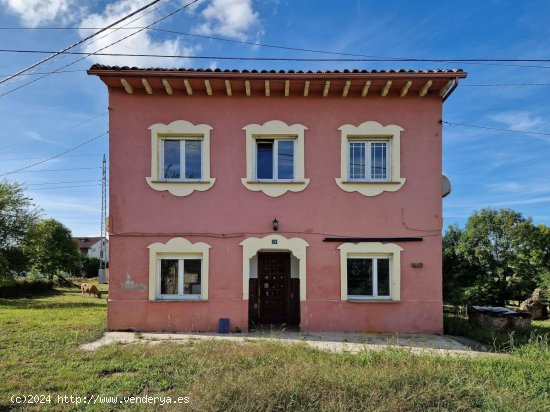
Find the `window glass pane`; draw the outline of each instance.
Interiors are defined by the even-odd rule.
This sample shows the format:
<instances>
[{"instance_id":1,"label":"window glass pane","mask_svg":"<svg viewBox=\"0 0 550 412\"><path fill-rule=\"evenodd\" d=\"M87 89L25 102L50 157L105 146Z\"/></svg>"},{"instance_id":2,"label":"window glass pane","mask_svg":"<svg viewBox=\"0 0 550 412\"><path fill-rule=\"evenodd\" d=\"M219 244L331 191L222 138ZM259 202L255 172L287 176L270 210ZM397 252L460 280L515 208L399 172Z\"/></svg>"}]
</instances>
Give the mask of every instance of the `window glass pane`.
<instances>
[{"instance_id":1,"label":"window glass pane","mask_svg":"<svg viewBox=\"0 0 550 412\"><path fill-rule=\"evenodd\" d=\"M349 179L365 179L365 142L350 142L349 147Z\"/></svg>"},{"instance_id":2,"label":"window glass pane","mask_svg":"<svg viewBox=\"0 0 550 412\"><path fill-rule=\"evenodd\" d=\"M389 259L377 259L378 291L378 296L390 296L390 282L389 263Z\"/></svg>"},{"instance_id":3,"label":"window glass pane","mask_svg":"<svg viewBox=\"0 0 550 412\"><path fill-rule=\"evenodd\" d=\"M387 142L372 142L371 145L371 179L386 179L387 173L387 167L386 163L387 155L386 157L387 146Z\"/></svg>"},{"instance_id":4,"label":"window glass pane","mask_svg":"<svg viewBox=\"0 0 550 412\"><path fill-rule=\"evenodd\" d=\"M184 259L184 294L194 294L198 295L201 294L201 259Z\"/></svg>"},{"instance_id":5,"label":"window glass pane","mask_svg":"<svg viewBox=\"0 0 550 412\"><path fill-rule=\"evenodd\" d=\"M164 295L165 294L178 294L178 260L172 259L162 259L160 265L161 289L160 293Z\"/></svg>"},{"instance_id":6,"label":"window glass pane","mask_svg":"<svg viewBox=\"0 0 550 412\"><path fill-rule=\"evenodd\" d=\"M356 295L373 296L373 285L372 278L373 260L371 259L347 259L348 295Z\"/></svg>"},{"instance_id":7,"label":"window glass pane","mask_svg":"<svg viewBox=\"0 0 550 412\"><path fill-rule=\"evenodd\" d=\"M185 140L185 179L201 179L201 150L202 142L199 140Z\"/></svg>"},{"instance_id":8,"label":"window glass pane","mask_svg":"<svg viewBox=\"0 0 550 412\"><path fill-rule=\"evenodd\" d=\"M268 141L262 140L264 141L257 141L257 179L273 179L273 140Z\"/></svg>"},{"instance_id":9,"label":"window glass pane","mask_svg":"<svg viewBox=\"0 0 550 412\"><path fill-rule=\"evenodd\" d=\"M180 140L163 140L164 165L164 178L171 179L180 179Z\"/></svg>"},{"instance_id":10,"label":"window glass pane","mask_svg":"<svg viewBox=\"0 0 550 412\"><path fill-rule=\"evenodd\" d=\"M278 140L278 179L294 179L294 141Z\"/></svg>"}]
</instances>

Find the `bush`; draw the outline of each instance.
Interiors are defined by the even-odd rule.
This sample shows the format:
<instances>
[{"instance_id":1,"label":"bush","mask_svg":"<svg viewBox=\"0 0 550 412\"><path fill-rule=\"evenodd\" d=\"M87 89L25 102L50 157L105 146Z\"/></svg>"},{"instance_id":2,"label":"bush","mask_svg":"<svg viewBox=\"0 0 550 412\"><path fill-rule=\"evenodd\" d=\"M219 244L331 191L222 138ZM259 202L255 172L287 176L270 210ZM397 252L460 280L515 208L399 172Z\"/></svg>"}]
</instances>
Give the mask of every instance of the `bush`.
<instances>
[{"instance_id":1,"label":"bush","mask_svg":"<svg viewBox=\"0 0 550 412\"><path fill-rule=\"evenodd\" d=\"M46 294L54 289L54 282L49 280L42 279L38 280L29 280L25 279L23 280L12 280L11 282L0 285L0 298L11 298L26 297L29 295L35 295Z\"/></svg>"},{"instance_id":2,"label":"bush","mask_svg":"<svg viewBox=\"0 0 550 412\"><path fill-rule=\"evenodd\" d=\"M98 258L94 257L87 256L83 256L82 259L82 275L87 278L96 277L98 276L98 272L100 265L100 261Z\"/></svg>"}]
</instances>

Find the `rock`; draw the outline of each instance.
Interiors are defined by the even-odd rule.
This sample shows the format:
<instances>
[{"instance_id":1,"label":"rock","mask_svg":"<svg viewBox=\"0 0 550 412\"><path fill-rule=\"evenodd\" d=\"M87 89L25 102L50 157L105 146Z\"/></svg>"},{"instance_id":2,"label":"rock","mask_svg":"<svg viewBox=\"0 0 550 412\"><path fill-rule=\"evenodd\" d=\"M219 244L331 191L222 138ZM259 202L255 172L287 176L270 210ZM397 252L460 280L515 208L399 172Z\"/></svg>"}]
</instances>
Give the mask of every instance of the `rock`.
<instances>
[{"instance_id":1,"label":"rock","mask_svg":"<svg viewBox=\"0 0 550 412\"><path fill-rule=\"evenodd\" d=\"M540 288L536 288L531 297L521 303L519 307L521 311L527 312L531 314L533 320L542 319L548 319L548 309L546 305L544 294Z\"/></svg>"}]
</instances>

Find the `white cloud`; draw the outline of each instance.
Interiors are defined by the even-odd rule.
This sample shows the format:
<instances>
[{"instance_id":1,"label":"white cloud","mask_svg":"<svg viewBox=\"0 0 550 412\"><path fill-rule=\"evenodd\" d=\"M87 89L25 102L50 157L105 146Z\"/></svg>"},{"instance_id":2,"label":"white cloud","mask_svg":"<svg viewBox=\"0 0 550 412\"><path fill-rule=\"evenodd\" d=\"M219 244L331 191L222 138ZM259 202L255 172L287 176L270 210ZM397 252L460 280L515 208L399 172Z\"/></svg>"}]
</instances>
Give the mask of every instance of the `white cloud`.
<instances>
[{"instance_id":1,"label":"white cloud","mask_svg":"<svg viewBox=\"0 0 550 412\"><path fill-rule=\"evenodd\" d=\"M247 32L253 28L259 25L259 13L253 9L252 0L212 0L200 13L203 21L192 29L196 33L206 35L218 34L227 37L242 40L248 39Z\"/></svg>"},{"instance_id":2,"label":"white cloud","mask_svg":"<svg viewBox=\"0 0 550 412\"><path fill-rule=\"evenodd\" d=\"M18 15L24 25L30 27L36 27L54 21L59 20L65 23L70 21L74 21L81 14L81 6L78 5L76 0L0 0L0 4L4 5L11 12Z\"/></svg>"},{"instance_id":3,"label":"white cloud","mask_svg":"<svg viewBox=\"0 0 550 412\"><path fill-rule=\"evenodd\" d=\"M534 115L528 112L505 112L490 116L491 119L500 123L504 125L508 128L514 130L531 131L535 131L547 122L542 118Z\"/></svg>"},{"instance_id":4,"label":"white cloud","mask_svg":"<svg viewBox=\"0 0 550 412\"><path fill-rule=\"evenodd\" d=\"M179 39L159 41L152 38L148 30L144 30L102 51L108 53L139 54L153 54L166 55L193 54L195 48L182 45ZM80 23L80 27L104 27L119 19L146 4L149 0L119 0L107 5L102 13L89 15ZM181 59L126 56L122 57L104 56L93 56L89 58L99 63L135 66L153 66L158 67L165 66L182 66L185 62ZM127 30L114 30L110 30L108 35L99 35L95 41L87 43L84 50L91 53L101 49L129 35L133 31ZM159 17L154 13L146 14L132 25L147 26ZM80 32L82 37L89 33L84 30ZM137 17L124 22L120 26L132 21Z\"/></svg>"}]
</instances>

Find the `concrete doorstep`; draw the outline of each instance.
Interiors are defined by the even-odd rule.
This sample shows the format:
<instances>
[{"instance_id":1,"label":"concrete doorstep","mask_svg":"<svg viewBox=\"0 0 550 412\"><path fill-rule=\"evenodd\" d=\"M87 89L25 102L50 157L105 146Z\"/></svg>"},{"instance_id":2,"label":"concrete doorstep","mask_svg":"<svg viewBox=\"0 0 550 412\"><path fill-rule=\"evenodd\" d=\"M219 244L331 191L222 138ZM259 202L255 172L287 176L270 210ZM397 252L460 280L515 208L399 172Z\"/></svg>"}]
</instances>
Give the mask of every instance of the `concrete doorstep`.
<instances>
[{"instance_id":1,"label":"concrete doorstep","mask_svg":"<svg viewBox=\"0 0 550 412\"><path fill-rule=\"evenodd\" d=\"M293 331L262 331L258 332L231 334L207 333L151 333L129 332L106 332L99 340L81 345L78 348L89 351L93 351L110 344L157 344L162 342L181 343L186 343L203 340L222 340L240 343L255 342L265 340L271 340L291 344L302 343L317 349L335 353L356 353L372 350L384 350L390 348L405 350L413 354L427 354L474 357L487 355L494 356L502 356L493 352L479 351L485 347L473 344L477 342L462 340L463 344L449 336L422 334L389 334L367 333L331 333L327 332L309 333L304 333Z\"/></svg>"}]
</instances>

